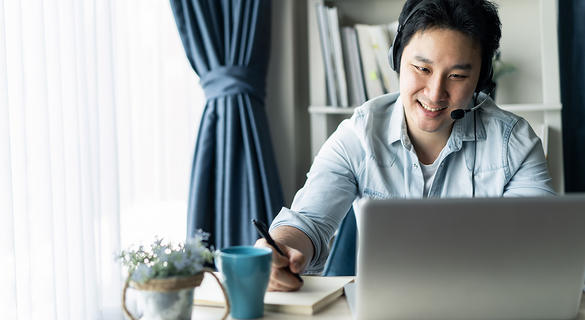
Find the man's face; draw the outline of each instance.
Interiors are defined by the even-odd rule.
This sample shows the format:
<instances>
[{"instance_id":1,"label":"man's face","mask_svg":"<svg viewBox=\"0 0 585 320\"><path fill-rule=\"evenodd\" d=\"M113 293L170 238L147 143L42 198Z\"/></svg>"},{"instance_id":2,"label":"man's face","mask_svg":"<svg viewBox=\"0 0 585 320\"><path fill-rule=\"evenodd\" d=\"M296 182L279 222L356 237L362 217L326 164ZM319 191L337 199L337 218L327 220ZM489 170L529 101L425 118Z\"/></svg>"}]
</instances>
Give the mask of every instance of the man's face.
<instances>
[{"instance_id":1,"label":"man's face","mask_svg":"<svg viewBox=\"0 0 585 320\"><path fill-rule=\"evenodd\" d=\"M481 51L479 43L461 32L448 29L433 28L415 33L403 51L400 67L400 93L404 107L409 133L450 133L453 121L450 117L450 113L455 109L466 108L472 97L479 78L481 66Z\"/></svg>"}]
</instances>

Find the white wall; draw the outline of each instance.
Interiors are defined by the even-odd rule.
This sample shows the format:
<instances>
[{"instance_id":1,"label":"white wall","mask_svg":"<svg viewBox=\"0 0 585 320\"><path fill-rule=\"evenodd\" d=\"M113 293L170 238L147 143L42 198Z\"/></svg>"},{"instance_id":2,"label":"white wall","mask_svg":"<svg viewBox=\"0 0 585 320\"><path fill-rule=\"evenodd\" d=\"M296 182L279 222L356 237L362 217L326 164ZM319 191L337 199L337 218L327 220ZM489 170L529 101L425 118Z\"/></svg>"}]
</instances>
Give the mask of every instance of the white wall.
<instances>
[{"instance_id":1,"label":"white wall","mask_svg":"<svg viewBox=\"0 0 585 320\"><path fill-rule=\"evenodd\" d=\"M296 191L302 186L311 161L310 156L310 145L308 109L307 56L306 23L306 1L278 0L272 2L272 17L271 52L268 73L266 107L270 128L272 142L275 154L286 205L289 206Z\"/></svg>"}]
</instances>

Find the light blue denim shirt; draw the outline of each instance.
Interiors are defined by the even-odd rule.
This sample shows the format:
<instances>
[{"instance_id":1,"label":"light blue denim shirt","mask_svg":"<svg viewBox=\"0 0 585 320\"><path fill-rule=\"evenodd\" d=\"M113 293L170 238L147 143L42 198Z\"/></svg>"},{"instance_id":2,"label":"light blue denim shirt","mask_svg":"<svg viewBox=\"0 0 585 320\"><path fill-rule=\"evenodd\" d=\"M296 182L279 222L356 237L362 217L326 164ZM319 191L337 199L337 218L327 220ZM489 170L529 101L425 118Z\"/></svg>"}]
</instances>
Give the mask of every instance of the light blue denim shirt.
<instances>
[{"instance_id":1,"label":"light blue denim shirt","mask_svg":"<svg viewBox=\"0 0 585 320\"><path fill-rule=\"evenodd\" d=\"M271 225L271 229L284 225L296 227L308 235L314 246L314 255L306 272L313 273L321 271L328 256L328 243L354 201L364 197L384 199L391 198L423 198L424 181L418 158L407 134L403 105L397 93L380 96L367 102L356 110L351 118L342 122L337 129L325 143L314 160L304 186L296 194L290 209L283 208ZM475 197L530 196L554 195L541 142L526 120L497 107L490 98L475 111L477 140L475 160ZM472 197L472 173L474 158L474 136L473 113L468 113L465 117L455 122L447 143L437 159L440 163L427 196L435 198ZM477 101L483 101L486 96L482 94ZM359 215L358 207L355 214Z\"/></svg>"}]
</instances>

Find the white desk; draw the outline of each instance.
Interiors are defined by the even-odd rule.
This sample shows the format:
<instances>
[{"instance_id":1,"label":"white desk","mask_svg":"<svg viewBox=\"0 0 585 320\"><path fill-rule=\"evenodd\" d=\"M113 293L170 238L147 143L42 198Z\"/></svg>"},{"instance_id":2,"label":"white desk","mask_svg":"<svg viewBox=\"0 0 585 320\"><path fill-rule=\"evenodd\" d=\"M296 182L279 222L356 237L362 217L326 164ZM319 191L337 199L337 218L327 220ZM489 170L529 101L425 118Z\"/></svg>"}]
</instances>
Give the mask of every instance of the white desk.
<instances>
[{"instance_id":1,"label":"white desk","mask_svg":"<svg viewBox=\"0 0 585 320\"><path fill-rule=\"evenodd\" d=\"M312 316L302 315L294 315L281 313L265 312L263 319L270 320L274 319L281 320L296 320L307 319L330 320L348 320L352 319L351 314L345 296L341 296L334 302L319 312ZM223 308L195 306L193 310L192 320L216 320L220 319L224 312ZM228 319L232 319L230 316Z\"/></svg>"},{"instance_id":2,"label":"white desk","mask_svg":"<svg viewBox=\"0 0 585 320\"><path fill-rule=\"evenodd\" d=\"M280 313L266 312L262 319L271 320L298 320L303 319L332 320L351 320L352 318L345 296L341 296L333 303L313 316L299 315L293 315ZM223 308L204 307L196 306L193 310L192 320L208 320L213 319L215 320L220 319L223 314L224 310ZM585 296L582 296L580 309L577 320L585 320ZM228 319L232 319L230 316Z\"/></svg>"}]
</instances>

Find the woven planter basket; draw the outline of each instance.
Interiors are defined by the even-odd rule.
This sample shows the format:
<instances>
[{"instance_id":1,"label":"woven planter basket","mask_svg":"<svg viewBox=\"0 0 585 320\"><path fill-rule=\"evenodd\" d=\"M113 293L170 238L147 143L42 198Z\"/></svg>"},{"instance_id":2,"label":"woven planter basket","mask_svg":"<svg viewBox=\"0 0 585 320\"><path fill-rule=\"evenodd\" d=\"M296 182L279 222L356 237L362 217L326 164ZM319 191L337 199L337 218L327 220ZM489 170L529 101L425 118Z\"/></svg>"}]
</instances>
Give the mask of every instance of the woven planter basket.
<instances>
[{"instance_id":1,"label":"woven planter basket","mask_svg":"<svg viewBox=\"0 0 585 320\"><path fill-rule=\"evenodd\" d=\"M205 273L208 273L214 277L218 283L223 293L226 303L226 310L222 318L222 319L226 319L230 312L230 305L226 291L221 282L214 273L213 270L205 268L199 273L195 275L187 277L173 277L162 279L152 279L144 283L138 283L130 280L132 275L133 274L129 274L125 283L122 294L122 308L127 317L132 320L136 320L127 309L126 304L126 293L129 286L141 291L151 291L164 293L168 293L186 289L195 288L201 284Z\"/></svg>"}]
</instances>

